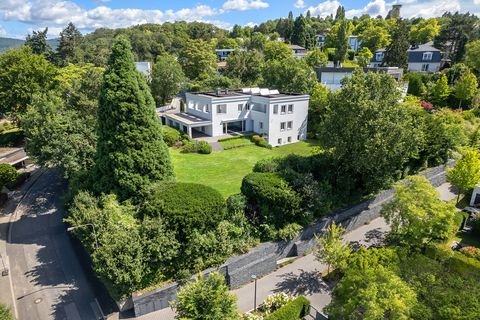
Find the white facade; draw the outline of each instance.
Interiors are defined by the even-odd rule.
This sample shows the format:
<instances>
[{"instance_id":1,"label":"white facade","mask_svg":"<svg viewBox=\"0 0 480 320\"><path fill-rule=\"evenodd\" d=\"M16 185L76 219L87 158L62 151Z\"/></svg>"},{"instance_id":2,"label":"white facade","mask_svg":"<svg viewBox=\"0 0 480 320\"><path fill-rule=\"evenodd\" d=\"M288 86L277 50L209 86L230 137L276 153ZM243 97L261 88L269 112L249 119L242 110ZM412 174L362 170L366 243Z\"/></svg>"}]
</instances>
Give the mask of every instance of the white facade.
<instances>
[{"instance_id":1,"label":"white facade","mask_svg":"<svg viewBox=\"0 0 480 320\"><path fill-rule=\"evenodd\" d=\"M254 88L249 91L228 91L197 93L186 93L186 112L182 114L165 114L166 124L178 128L191 136L197 131L209 136L220 136L232 132L253 132L259 134L263 134L265 139L273 146L291 143L306 139L309 97L308 95L285 94L263 89Z\"/></svg>"},{"instance_id":2,"label":"white facade","mask_svg":"<svg viewBox=\"0 0 480 320\"><path fill-rule=\"evenodd\" d=\"M427 72L438 72L440 69L440 62L409 62L408 65L408 70L412 71Z\"/></svg>"}]
</instances>

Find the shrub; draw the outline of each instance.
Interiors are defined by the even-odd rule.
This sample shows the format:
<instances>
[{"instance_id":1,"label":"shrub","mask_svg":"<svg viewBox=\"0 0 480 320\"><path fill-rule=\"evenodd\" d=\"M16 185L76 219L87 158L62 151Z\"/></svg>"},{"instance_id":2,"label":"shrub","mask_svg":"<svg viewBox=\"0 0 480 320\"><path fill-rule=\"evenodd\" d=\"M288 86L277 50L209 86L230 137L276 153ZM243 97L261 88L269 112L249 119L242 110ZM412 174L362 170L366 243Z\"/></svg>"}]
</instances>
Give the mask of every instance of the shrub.
<instances>
[{"instance_id":1,"label":"shrub","mask_svg":"<svg viewBox=\"0 0 480 320\"><path fill-rule=\"evenodd\" d=\"M261 140L261 137L258 135L255 135L251 136L251 141L255 143L256 143Z\"/></svg>"},{"instance_id":2,"label":"shrub","mask_svg":"<svg viewBox=\"0 0 480 320\"><path fill-rule=\"evenodd\" d=\"M237 136L222 138L218 139L218 142L221 142L235 140L248 138L246 139L252 139L253 136L247 135L243 135L245 136Z\"/></svg>"},{"instance_id":3,"label":"shrub","mask_svg":"<svg viewBox=\"0 0 480 320\"><path fill-rule=\"evenodd\" d=\"M162 131L163 139L168 146L170 147L174 146L177 142L181 140L182 134L183 133L174 128L165 125L163 126L162 127Z\"/></svg>"},{"instance_id":4,"label":"shrub","mask_svg":"<svg viewBox=\"0 0 480 320\"><path fill-rule=\"evenodd\" d=\"M205 232L209 230L214 230L225 217L225 201L218 191L210 187L204 185L191 183L162 183L153 186L148 193L142 209L144 215L155 217L161 216L170 228L177 231L177 239L182 242L192 235L195 228L200 232Z\"/></svg>"},{"instance_id":5,"label":"shrub","mask_svg":"<svg viewBox=\"0 0 480 320\"><path fill-rule=\"evenodd\" d=\"M0 319L3 320L13 320L15 319L10 310L6 305L2 304L0 304Z\"/></svg>"},{"instance_id":6,"label":"shrub","mask_svg":"<svg viewBox=\"0 0 480 320\"><path fill-rule=\"evenodd\" d=\"M18 175L17 171L14 167L9 164L4 163L0 163L0 189L4 186L8 186L12 185L16 182Z\"/></svg>"},{"instance_id":7,"label":"shrub","mask_svg":"<svg viewBox=\"0 0 480 320\"><path fill-rule=\"evenodd\" d=\"M230 213L240 212L244 212L246 205L246 199L244 195L240 193L236 194L234 194L228 197L226 202L228 211Z\"/></svg>"},{"instance_id":8,"label":"shrub","mask_svg":"<svg viewBox=\"0 0 480 320\"><path fill-rule=\"evenodd\" d=\"M6 131L0 134L0 147L12 147L21 146L24 142L24 134L23 130L16 129L12 129L14 130Z\"/></svg>"},{"instance_id":9,"label":"shrub","mask_svg":"<svg viewBox=\"0 0 480 320\"><path fill-rule=\"evenodd\" d=\"M290 240L295 238L299 233L302 229L302 226L296 223L291 223L286 225L282 228L277 231L277 238L280 240Z\"/></svg>"},{"instance_id":10,"label":"shrub","mask_svg":"<svg viewBox=\"0 0 480 320\"><path fill-rule=\"evenodd\" d=\"M251 173L244 177L242 183L241 190L248 200L248 211L253 222L260 223L273 223L278 227L282 227L286 223L293 221L300 205L300 198L298 194L289 187L286 181L277 174L273 173Z\"/></svg>"},{"instance_id":11,"label":"shrub","mask_svg":"<svg viewBox=\"0 0 480 320\"><path fill-rule=\"evenodd\" d=\"M210 144L208 142L204 141L200 141L199 143L198 141L198 148L197 146L198 152L198 153L203 154L210 154L212 152L212 148Z\"/></svg>"},{"instance_id":12,"label":"shrub","mask_svg":"<svg viewBox=\"0 0 480 320\"><path fill-rule=\"evenodd\" d=\"M183 146L181 152L182 153L196 153L198 149L198 146L196 142L195 141L191 142L190 141L186 141Z\"/></svg>"},{"instance_id":13,"label":"shrub","mask_svg":"<svg viewBox=\"0 0 480 320\"><path fill-rule=\"evenodd\" d=\"M279 170L280 164L281 159L277 158L272 158L268 159L264 159L260 160L254 165L253 172L271 172L271 173L280 171Z\"/></svg>"},{"instance_id":14,"label":"shrub","mask_svg":"<svg viewBox=\"0 0 480 320\"><path fill-rule=\"evenodd\" d=\"M300 296L295 299L289 302L273 313L265 318L265 320L299 320L303 317L308 314L309 310L310 302L308 299L303 296Z\"/></svg>"},{"instance_id":15,"label":"shrub","mask_svg":"<svg viewBox=\"0 0 480 320\"><path fill-rule=\"evenodd\" d=\"M257 146L269 149L272 149L272 145L268 144L268 143L264 138L260 138L259 140L254 143L257 145Z\"/></svg>"},{"instance_id":16,"label":"shrub","mask_svg":"<svg viewBox=\"0 0 480 320\"><path fill-rule=\"evenodd\" d=\"M268 315L279 309L291 301L294 300L294 297L283 292L278 293L267 296L262 305L262 311L266 314L264 315Z\"/></svg>"},{"instance_id":17,"label":"shrub","mask_svg":"<svg viewBox=\"0 0 480 320\"><path fill-rule=\"evenodd\" d=\"M460 249L460 252L467 256L467 257L474 258L478 260L480 260L480 249L477 248L472 246L468 246Z\"/></svg>"}]
</instances>

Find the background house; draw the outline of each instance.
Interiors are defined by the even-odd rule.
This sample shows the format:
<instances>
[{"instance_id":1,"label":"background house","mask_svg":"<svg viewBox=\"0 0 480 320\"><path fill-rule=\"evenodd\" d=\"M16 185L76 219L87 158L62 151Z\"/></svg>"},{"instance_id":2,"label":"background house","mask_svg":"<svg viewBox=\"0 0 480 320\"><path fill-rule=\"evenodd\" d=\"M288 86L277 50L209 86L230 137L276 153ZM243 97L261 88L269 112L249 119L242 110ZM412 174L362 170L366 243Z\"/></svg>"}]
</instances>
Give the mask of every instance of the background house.
<instances>
[{"instance_id":1,"label":"background house","mask_svg":"<svg viewBox=\"0 0 480 320\"><path fill-rule=\"evenodd\" d=\"M433 47L432 42L424 44L412 46L408 50L408 70L414 71L431 72L436 72L440 70L441 61L442 59L440 50Z\"/></svg>"},{"instance_id":2,"label":"background house","mask_svg":"<svg viewBox=\"0 0 480 320\"><path fill-rule=\"evenodd\" d=\"M290 45L291 51L292 49L292 54L297 58L303 58L307 56L307 49L298 45Z\"/></svg>"}]
</instances>

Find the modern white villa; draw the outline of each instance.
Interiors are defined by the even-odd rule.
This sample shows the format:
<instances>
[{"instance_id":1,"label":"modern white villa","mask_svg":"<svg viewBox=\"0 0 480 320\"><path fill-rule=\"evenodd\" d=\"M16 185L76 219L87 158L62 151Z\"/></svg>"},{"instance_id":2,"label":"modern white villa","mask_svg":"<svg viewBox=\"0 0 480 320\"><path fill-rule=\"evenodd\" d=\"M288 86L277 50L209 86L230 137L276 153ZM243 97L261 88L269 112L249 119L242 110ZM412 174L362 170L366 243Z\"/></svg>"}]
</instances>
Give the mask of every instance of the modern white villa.
<instances>
[{"instance_id":1,"label":"modern white villa","mask_svg":"<svg viewBox=\"0 0 480 320\"><path fill-rule=\"evenodd\" d=\"M206 92L192 92L186 93L186 103L185 112L161 113L162 120L165 124L177 128L192 137L210 136L214 137L245 132L252 132L263 135L266 140L273 146L277 146L295 142L306 139L309 98L309 95L286 93L281 93L277 90L254 88L246 88L234 90L225 89Z\"/></svg>"}]
</instances>

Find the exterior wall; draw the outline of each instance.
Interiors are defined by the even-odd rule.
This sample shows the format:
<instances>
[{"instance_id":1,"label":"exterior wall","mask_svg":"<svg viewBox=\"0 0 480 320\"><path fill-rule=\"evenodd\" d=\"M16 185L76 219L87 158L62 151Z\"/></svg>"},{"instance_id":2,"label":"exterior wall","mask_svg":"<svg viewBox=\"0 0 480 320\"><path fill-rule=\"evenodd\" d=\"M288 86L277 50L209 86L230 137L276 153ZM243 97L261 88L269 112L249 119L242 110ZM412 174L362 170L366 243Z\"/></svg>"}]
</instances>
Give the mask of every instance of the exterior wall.
<instances>
[{"instance_id":1,"label":"exterior wall","mask_svg":"<svg viewBox=\"0 0 480 320\"><path fill-rule=\"evenodd\" d=\"M429 65L428 70L424 71L425 72L435 72L439 71L440 67L440 62L435 62L427 61L425 62L418 62L408 63L408 70L422 72L422 66L423 64L427 64Z\"/></svg>"},{"instance_id":2,"label":"exterior wall","mask_svg":"<svg viewBox=\"0 0 480 320\"><path fill-rule=\"evenodd\" d=\"M193 115L203 119L212 120L212 98L200 96L189 93L186 93L186 101L187 99L186 108L186 112ZM207 104L209 112L207 112Z\"/></svg>"},{"instance_id":3,"label":"exterior wall","mask_svg":"<svg viewBox=\"0 0 480 320\"><path fill-rule=\"evenodd\" d=\"M307 130L308 110L309 98L305 98L305 96L299 96L297 97L290 97L290 99L271 99L270 101L268 113L269 117L269 121L268 142L273 146L277 146L285 144L297 142L306 139ZM292 129L288 130L287 128L283 131L280 130L281 123L285 122L287 126L288 121L292 121ZM285 114L281 114L281 105L287 105L287 111ZM288 113L288 105L293 104L293 113ZM273 114L274 105L278 105L278 114ZM290 142L288 142L288 137L292 138ZM278 139L282 140L280 145Z\"/></svg>"},{"instance_id":4,"label":"exterior wall","mask_svg":"<svg viewBox=\"0 0 480 320\"><path fill-rule=\"evenodd\" d=\"M247 119L250 112L246 110L245 105L249 102L250 96L239 96L241 97L217 98L212 98L212 136L216 136L223 135L223 122L225 121L240 120ZM222 104L226 104L226 113L217 113L217 106ZM242 112L238 111L238 104L243 104Z\"/></svg>"}]
</instances>

